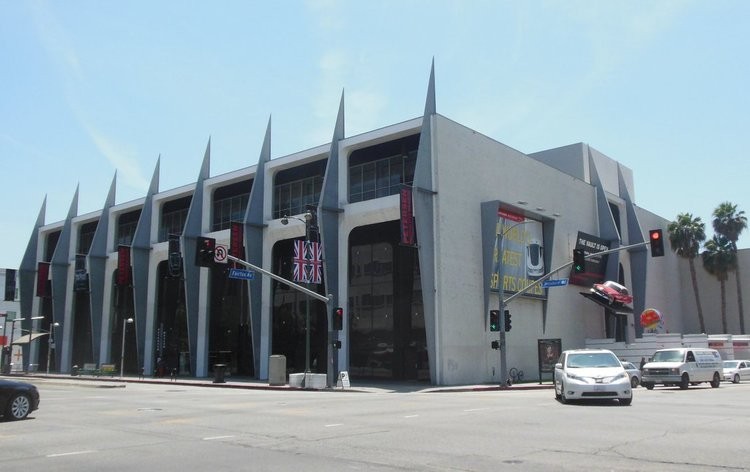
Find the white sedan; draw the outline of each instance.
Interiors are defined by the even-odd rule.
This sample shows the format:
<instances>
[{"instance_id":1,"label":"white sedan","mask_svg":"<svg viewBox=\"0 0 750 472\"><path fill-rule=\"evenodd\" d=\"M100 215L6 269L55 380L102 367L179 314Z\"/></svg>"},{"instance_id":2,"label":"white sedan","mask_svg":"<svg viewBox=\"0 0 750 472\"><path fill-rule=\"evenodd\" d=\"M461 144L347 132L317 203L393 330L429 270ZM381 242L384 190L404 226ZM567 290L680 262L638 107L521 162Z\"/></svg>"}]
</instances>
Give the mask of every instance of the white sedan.
<instances>
[{"instance_id":1,"label":"white sedan","mask_svg":"<svg viewBox=\"0 0 750 472\"><path fill-rule=\"evenodd\" d=\"M573 400L594 400L617 399L621 405L630 405L632 401L632 393L631 380L618 358L610 350L596 349L565 350L555 366L554 379L555 397L563 403Z\"/></svg>"},{"instance_id":2,"label":"white sedan","mask_svg":"<svg viewBox=\"0 0 750 472\"><path fill-rule=\"evenodd\" d=\"M723 363L723 372L724 380L733 382L734 383L740 383L741 380L750 378L750 361L744 360L725 360Z\"/></svg>"}]
</instances>

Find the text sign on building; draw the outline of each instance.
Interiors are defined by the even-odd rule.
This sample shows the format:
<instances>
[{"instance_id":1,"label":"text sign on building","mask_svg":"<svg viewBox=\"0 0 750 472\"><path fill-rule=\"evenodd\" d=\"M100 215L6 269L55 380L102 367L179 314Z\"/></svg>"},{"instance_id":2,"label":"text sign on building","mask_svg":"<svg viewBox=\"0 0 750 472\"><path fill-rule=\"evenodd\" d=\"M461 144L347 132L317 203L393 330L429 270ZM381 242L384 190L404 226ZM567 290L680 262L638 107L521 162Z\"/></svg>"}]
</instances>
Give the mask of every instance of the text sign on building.
<instances>
[{"instance_id":1,"label":"text sign on building","mask_svg":"<svg viewBox=\"0 0 750 472\"><path fill-rule=\"evenodd\" d=\"M232 268L229 272L229 278L237 279L250 280L255 280L255 272L250 270Z\"/></svg>"}]
</instances>

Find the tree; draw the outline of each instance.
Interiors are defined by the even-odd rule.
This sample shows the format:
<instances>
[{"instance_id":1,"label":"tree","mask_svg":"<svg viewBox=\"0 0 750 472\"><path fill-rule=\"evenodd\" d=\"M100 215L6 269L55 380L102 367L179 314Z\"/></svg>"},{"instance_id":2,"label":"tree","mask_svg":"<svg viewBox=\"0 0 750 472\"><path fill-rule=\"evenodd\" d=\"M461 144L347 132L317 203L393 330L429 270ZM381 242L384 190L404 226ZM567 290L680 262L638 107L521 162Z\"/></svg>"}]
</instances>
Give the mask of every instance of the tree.
<instances>
[{"instance_id":1,"label":"tree","mask_svg":"<svg viewBox=\"0 0 750 472\"><path fill-rule=\"evenodd\" d=\"M716 233L726 238L730 243L737 260L737 240L744 229L747 228L747 219L744 215L744 211L737 212L737 206L729 202L723 202L713 211L713 228ZM740 333L745 335L744 314L739 263L736 264L735 274L737 289L738 312L740 327Z\"/></svg>"},{"instance_id":2,"label":"tree","mask_svg":"<svg viewBox=\"0 0 750 472\"><path fill-rule=\"evenodd\" d=\"M721 305L721 314L723 333L727 333L726 304L726 290L725 283L728 278L728 273L736 268L736 255L732 249L731 242L723 236L715 235L713 238L705 243L705 251L701 254L704 267L708 272L717 277L720 283Z\"/></svg>"},{"instance_id":3,"label":"tree","mask_svg":"<svg viewBox=\"0 0 750 472\"><path fill-rule=\"evenodd\" d=\"M693 218L692 214L688 213L682 213L677 215L677 219L668 225L669 240L672 251L681 257L687 259L689 266L697 310L698 318L701 332L706 333L705 323L699 293L699 289L694 260L698 257L701 245L706 240L705 230L705 226L700 217Z\"/></svg>"}]
</instances>

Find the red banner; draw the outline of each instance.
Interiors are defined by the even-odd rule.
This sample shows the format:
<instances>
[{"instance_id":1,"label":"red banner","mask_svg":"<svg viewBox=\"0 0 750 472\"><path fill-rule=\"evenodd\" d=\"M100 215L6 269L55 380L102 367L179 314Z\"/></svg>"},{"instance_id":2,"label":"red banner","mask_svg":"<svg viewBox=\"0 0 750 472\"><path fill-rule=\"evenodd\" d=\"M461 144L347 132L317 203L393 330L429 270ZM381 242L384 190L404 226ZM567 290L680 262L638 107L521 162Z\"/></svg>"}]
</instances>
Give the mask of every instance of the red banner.
<instances>
[{"instance_id":1,"label":"red banner","mask_svg":"<svg viewBox=\"0 0 750 472\"><path fill-rule=\"evenodd\" d=\"M243 223L239 222L232 222L230 229L230 242L229 255L238 258L243 259L243 248L244 244L243 240L244 234L244 228Z\"/></svg>"},{"instance_id":2,"label":"red banner","mask_svg":"<svg viewBox=\"0 0 750 472\"><path fill-rule=\"evenodd\" d=\"M405 187L400 190L400 213L401 235L401 244L411 246L415 245L415 228L413 212L412 193L412 188Z\"/></svg>"},{"instance_id":3,"label":"red banner","mask_svg":"<svg viewBox=\"0 0 750 472\"><path fill-rule=\"evenodd\" d=\"M118 269L116 283L120 286L125 286L129 285L130 279L130 247L122 245L118 247Z\"/></svg>"},{"instance_id":4,"label":"red banner","mask_svg":"<svg viewBox=\"0 0 750 472\"><path fill-rule=\"evenodd\" d=\"M49 274L49 270L50 264L46 262L39 262L37 270L37 281L36 296L41 297L46 297L51 295L47 293Z\"/></svg>"}]
</instances>

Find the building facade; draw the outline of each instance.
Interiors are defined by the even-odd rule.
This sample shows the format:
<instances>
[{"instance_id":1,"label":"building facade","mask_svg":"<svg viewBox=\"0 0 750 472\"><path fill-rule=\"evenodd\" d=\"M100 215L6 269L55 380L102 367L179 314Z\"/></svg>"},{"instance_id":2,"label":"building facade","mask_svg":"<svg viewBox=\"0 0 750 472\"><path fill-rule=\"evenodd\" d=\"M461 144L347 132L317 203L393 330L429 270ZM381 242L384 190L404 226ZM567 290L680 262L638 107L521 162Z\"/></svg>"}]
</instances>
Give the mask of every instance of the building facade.
<instances>
[{"instance_id":1,"label":"building facade","mask_svg":"<svg viewBox=\"0 0 750 472\"><path fill-rule=\"evenodd\" d=\"M270 355L285 355L288 372L348 372L351 379L424 380L436 385L500 382L499 352L490 346L500 335L491 328L489 311L500 307L499 280L512 318L512 329L506 335L508 367L516 367L534 379L542 366L539 347L553 339L563 348L583 347L587 338L635 339L643 334L637 315L650 306L670 314L670 330L677 332L693 328L683 263L667 249L665 257L651 258L644 235L656 227L665 231L668 221L635 205L633 171L583 143L526 155L436 113L434 75L430 75L424 116L355 136L345 136L343 95L331 143L272 160L270 120L256 165L218 176L210 175L210 141L194 184L160 191L158 160L147 195L137 201L115 204L115 178L99 212L77 215L77 190L65 220L46 224L43 204L19 270L20 310L38 318L22 322L26 330L49 329L56 343L30 342L23 347L27 362L64 373L85 363L124 363L124 372L160 375L173 370L180 376L209 376L215 364L226 364L233 374L268 379ZM195 264L198 237L215 237L220 249L286 279L293 279L295 241L311 236L302 216L310 209L318 220L314 236L322 249L323 281L306 287L333 300L327 305L261 273L253 280L228 278L228 264L205 268ZM574 248L587 247L587 253L622 247L627 249L591 259L590 277L617 281L632 289L633 311L607 308L586 298L592 279L576 280L569 267ZM576 282L561 286L524 288L553 271L551 279ZM332 331L330 306L344 308L342 331Z\"/></svg>"}]
</instances>

